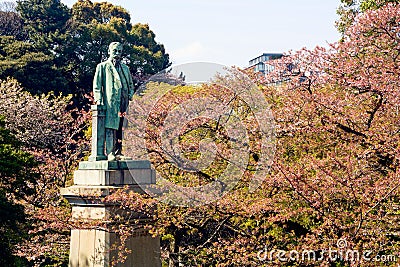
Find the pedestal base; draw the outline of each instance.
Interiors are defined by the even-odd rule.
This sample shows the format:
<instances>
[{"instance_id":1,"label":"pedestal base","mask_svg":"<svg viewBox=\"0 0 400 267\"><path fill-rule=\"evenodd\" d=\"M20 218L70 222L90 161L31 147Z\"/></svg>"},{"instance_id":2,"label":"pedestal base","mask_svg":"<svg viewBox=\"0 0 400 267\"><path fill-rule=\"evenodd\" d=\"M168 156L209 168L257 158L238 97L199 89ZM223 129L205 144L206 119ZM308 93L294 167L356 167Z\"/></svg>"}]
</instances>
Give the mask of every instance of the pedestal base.
<instances>
[{"instance_id":1,"label":"pedestal base","mask_svg":"<svg viewBox=\"0 0 400 267\"><path fill-rule=\"evenodd\" d=\"M80 163L79 168L74 174L74 185L70 187L61 189L61 193L69 202L72 206L72 219L86 221L99 220L109 225L113 225L113 216L110 214L115 214L119 206L117 203L108 203L104 202L104 198L127 185L128 189L140 193L145 193L141 190L140 185L156 184L155 172L148 161L89 161ZM107 267L111 266L111 262L118 256L118 251L114 248L119 244L116 235L108 229L100 229L75 229L71 231L71 241L69 267ZM158 237L153 237L142 230L134 230L132 237L127 240L126 248L132 251L128 254L125 262L115 265L121 267L157 267L161 266L160 255L160 241ZM134 211L129 213L132 220L132 216L141 221L151 219L148 217ZM141 229L140 223L135 228ZM121 217L125 218L122 212Z\"/></svg>"},{"instance_id":2,"label":"pedestal base","mask_svg":"<svg viewBox=\"0 0 400 267\"><path fill-rule=\"evenodd\" d=\"M118 256L117 251L112 249L113 244L116 244L118 241L115 233L111 233L105 230L80 230L71 230L71 246L69 262L69 267L107 267L111 266L111 262L116 260ZM132 251L123 263L119 263L114 266L123 267L154 267L161 266L160 259L160 242L159 238L154 238L148 235L142 235L138 233L127 241L126 248Z\"/></svg>"}]
</instances>

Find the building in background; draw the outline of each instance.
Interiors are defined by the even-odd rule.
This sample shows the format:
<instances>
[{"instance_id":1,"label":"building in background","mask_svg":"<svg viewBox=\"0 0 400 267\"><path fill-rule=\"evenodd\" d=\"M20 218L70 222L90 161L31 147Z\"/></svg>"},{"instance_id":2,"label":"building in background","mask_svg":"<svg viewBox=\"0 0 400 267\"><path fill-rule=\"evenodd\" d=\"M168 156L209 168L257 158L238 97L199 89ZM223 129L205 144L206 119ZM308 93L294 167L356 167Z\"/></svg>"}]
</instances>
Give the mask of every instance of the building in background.
<instances>
[{"instance_id":1,"label":"building in background","mask_svg":"<svg viewBox=\"0 0 400 267\"><path fill-rule=\"evenodd\" d=\"M304 82L308 79L306 73L302 73L296 66L298 65L294 62L291 63L273 62L283 57L283 53L263 53L263 54L249 61L249 65L245 70L251 70L258 75L262 77L267 75L272 72L277 64L284 64L284 68L280 68L279 73L275 74L275 78L268 83L274 85L278 85L283 82L291 80L295 76L300 76L300 82Z\"/></svg>"},{"instance_id":2,"label":"building in background","mask_svg":"<svg viewBox=\"0 0 400 267\"><path fill-rule=\"evenodd\" d=\"M268 63L272 60L275 60L280 58L284 55L281 53L263 53L263 54L249 61L249 65L246 69L253 69L254 72L258 73L267 74L273 70L274 66Z\"/></svg>"}]
</instances>

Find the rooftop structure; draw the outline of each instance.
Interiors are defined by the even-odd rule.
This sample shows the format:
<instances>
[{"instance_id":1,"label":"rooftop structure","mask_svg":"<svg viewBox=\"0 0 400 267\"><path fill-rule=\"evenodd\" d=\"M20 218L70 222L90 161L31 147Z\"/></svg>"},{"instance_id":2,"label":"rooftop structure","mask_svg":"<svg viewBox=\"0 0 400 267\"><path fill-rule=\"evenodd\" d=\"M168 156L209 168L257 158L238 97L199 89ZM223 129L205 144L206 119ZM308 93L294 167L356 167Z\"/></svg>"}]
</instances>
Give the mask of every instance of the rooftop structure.
<instances>
[{"instance_id":1,"label":"rooftop structure","mask_svg":"<svg viewBox=\"0 0 400 267\"><path fill-rule=\"evenodd\" d=\"M256 72L261 72L264 74L268 73L273 70L273 66L267 63L269 61L281 58L284 55L281 53L263 53L263 54L249 61L249 65L248 69L253 69L255 73Z\"/></svg>"}]
</instances>

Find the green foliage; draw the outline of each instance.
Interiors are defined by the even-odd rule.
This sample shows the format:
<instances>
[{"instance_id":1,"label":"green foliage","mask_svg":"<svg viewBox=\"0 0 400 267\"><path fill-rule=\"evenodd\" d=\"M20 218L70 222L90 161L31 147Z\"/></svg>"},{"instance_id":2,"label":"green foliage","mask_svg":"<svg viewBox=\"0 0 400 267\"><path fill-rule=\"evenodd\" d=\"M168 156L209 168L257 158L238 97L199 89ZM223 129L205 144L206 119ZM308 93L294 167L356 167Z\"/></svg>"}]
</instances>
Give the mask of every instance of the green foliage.
<instances>
[{"instance_id":1,"label":"green foliage","mask_svg":"<svg viewBox=\"0 0 400 267\"><path fill-rule=\"evenodd\" d=\"M110 22L112 18L121 18L128 27L127 27L129 31L131 27L130 21L131 17L127 10L119 6L115 6L110 3L106 2L96 2L94 3L89 0L78 0L74 5L72 10L72 14L75 19L83 23L88 24L93 23L91 22L96 21L101 24Z\"/></svg>"},{"instance_id":2,"label":"green foliage","mask_svg":"<svg viewBox=\"0 0 400 267\"><path fill-rule=\"evenodd\" d=\"M18 266L16 263L17 257L13 255L14 247L26 237L27 232L25 224L26 223L24 211L24 206L10 202L6 195L4 190L0 189L0 234L2 237L0 240L0 265L13 267L14 266Z\"/></svg>"},{"instance_id":3,"label":"green foliage","mask_svg":"<svg viewBox=\"0 0 400 267\"><path fill-rule=\"evenodd\" d=\"M0 179L1 188L12 195L17 198L22 198L33 193L33 185L35 184L37 175L32 169L37 166L37 164L33 156L25 151L21 150L21 144L5 127L4 117L0 117Z\"/></svg>"},{"instance_id":4,"label":"green foliage","mask_svg":"<svg viewBox=\"0 0 400 267\"><path fill-rule=\"evenodd\" d=\"M397 4L400 3L400 1L398 0L362 0L360 4L360 11L364 12L368 10L377 9L383 6L388 3L393 3Z\"/></svg>"},{"instance_id":5,"label":"green foliage","mask_svg":"<svg viewBox=\"0 0 400 267\"><path fill-rule=\"evenodd\" d=\"M34 40L37 38L47 34L62 30L65 24L70 17L70 12L67 6L63 4L60 0L21 0L17 2L17 10L24 22L24 24L27 29L30 38Z\"/></svg>"},{"instance_id":6,"label":"green foliage","mask_svg":"<svg viewBox=\"0 0 400 267\"><path fill-rule=\"evenodd\" d=\"M121 42L124 47L124 56L137 83L138 83L150 74L154 74L166 68L169 64L169 56L165 52L164 46L156 42L154 32L152 32L147 24L138 24L131 26L129 12L121 7L112 5L108 3L93 3L90 1L87 0L83 1L78 1L72 8L72 16L71 21L68 27L67 38L71 42L61 44L59 48L61 61L65 62L65 68L74 70L72 78L76 83L76 86L86 91L87 93L91 91L93 75L96 66L99 62L107 59L108 55L108 44L115 41Z\"/></svg>"},{"instance_id":7,"label":"green foliage","mask_svg":"<svg viewBox=\"0 0 400 267\"><path fill-rule=\"evenodd\" d=\"M28 228L25 217L24 208L21 204L17 204L15 200L24 199L34 193L33 189L37 176L33 169L37 166L37 163L32 155L20 149L21 144L5 127L4 117L0 117L0 234L2 237L0 240L0 266L14 266L17 259L14 255L15 246L27 237L27 232Z\"/></svg>"},{"instance_id":8,"label":"green foliage","mask_svg":"<svg viewBox=\"0 0 400 267\"><path fill-rule=\"evenodd\" d=\"M130 21L131 17L128 11L122 7L105 2L98 3L87 0L80 0L70 9L58 0L22 0L17 2L16 10L1 11L0 20L5 22L4 26L0 23L0 57L1 61L0 70L0 80L11 76L15 78L27 89L31 92L37 94L53 91L57 93L72 94L77 96L80 104L84 104L85 100L83 95L91 92L93 75L97 64L108 57L108 44L114 41L118 41L124 44L125 57L137 84L151 74L155 74L169 65L169 57L162 44L158 44L155 40L155 35L146 24L140 24L132 25Z\"/></svg>"},{"instance_id":9,"label":"green foliage","mask_svg":"<svg viewBox=\"0 0 400 267\"><path fill-rule=\"evenodd\" d=\"M23 41L16 40L16 38L12 36L0 36L0 78L3 79L10 76L18 80L23 86L33 93L37 94L53 92L59 93L67 90L68 86L67 81L64 79L62 71L54 66L54 56L45 53L42 49L38 48L33 44Z\"/></svg>"}]
</instances>

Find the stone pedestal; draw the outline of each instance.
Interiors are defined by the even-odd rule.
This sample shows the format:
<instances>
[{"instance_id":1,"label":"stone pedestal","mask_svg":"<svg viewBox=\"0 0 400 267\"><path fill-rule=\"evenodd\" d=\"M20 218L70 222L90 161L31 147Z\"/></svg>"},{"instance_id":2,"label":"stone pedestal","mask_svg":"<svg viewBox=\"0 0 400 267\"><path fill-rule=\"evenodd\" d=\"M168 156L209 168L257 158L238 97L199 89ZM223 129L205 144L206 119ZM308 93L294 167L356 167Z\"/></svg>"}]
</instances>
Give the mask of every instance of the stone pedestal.
<instances>
[{"instance_id":1,"label":"stone pedestal","mask_svg":"<svg viewBox=\"0 0 400 267\"><path fill-rule=\"evenodd\" d=\"M88 161L106 160L108 158L105 154L105 118L106 110L105 106L101 105L91 105L92 115L92 143L91 154Z\"/></svg>"},{"instance_id":2,"label":"stone pedestal","mask_svg":"<svg viewBox=\"0 0 400 267\"><path fill-rule=\"evenodd\" d=\"M74 174L74 185L70 187L61 189L61 194L72 204L72 218L78 220L101 220L111 225L112 221L111 212L115 212L117 208L116 204L104 203L103 198L111 194L116 190L128 185L129 189L139 193L143 193L139 185L153 184L156 182L155 177L155 171L151 169L150 161L103 161L93 161L81 162L78 169ZM113 245L117 243L117 236L109 227L102 229L75 229L71 231L71 242L69 263L69 267L109 267L113 256L117 256L117 251L113 250ZM126 245L132 252L124 263L117 265L123 267L156 267L161 266L160 257L160 239L153 237L143 230L135 230L133 236L128 240ZM136 218L146 220L147 218L138 213ZM134 228L141 229L140 225Z\"/></svg>"}]
</instances>

